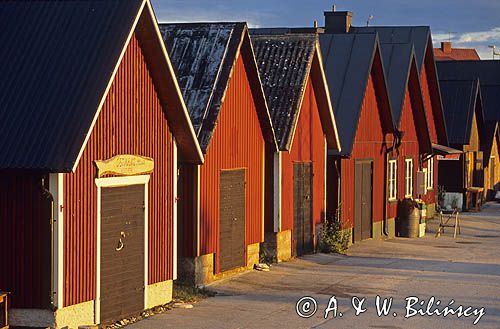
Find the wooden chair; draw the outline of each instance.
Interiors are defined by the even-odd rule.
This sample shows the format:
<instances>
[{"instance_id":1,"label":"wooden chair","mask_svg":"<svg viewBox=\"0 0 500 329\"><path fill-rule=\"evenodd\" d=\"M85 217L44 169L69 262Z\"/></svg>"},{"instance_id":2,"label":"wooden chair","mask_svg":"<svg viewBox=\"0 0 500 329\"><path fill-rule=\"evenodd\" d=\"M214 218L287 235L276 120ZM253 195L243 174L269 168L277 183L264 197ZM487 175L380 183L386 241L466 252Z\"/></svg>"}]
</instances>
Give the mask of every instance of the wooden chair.
<instances>
[{"instance_id":1,"label":"wooden chair","mask_svg":"<svg viewBox=\"0 0 500 329\"><path fill-rule=\"evenodd\" d=\"M439 211L439 215L440 221L438 230L435 237L439 237L443 232L444 234L444 228L447 227L454 228L454 236L452 237L456 238L457 234L457 230L459 235L460 233L460 224L459 213L458 209L454 209L452 213L448 214L443 214L442 210Z\"/></svg>"}]
</instances>

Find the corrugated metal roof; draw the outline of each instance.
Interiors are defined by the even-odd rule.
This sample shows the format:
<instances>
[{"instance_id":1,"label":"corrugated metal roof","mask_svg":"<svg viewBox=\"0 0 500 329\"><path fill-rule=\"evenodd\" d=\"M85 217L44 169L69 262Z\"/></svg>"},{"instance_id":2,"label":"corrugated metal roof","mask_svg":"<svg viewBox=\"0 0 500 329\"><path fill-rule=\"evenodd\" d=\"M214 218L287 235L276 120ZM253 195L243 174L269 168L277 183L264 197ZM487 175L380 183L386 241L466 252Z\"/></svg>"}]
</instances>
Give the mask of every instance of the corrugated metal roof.
<instances>
[{"instance_id":1,"label":"corrugated metal roof","mask_svg":"<svg viewBox=\"0 0 500 329\"><path fill-rule=\"evenodd\" d=\"M176 23L172 24L160 24L160 30L170 56L194 127L202 149L205 153L213 133L222 102L223 95L228 83L236 55L246 27L246 23Z\"/></svg>"},{"instance_id":2,"label":"corrugated metal roof","mask_svg":"<svg viewBox=\"0 0 500 329\"><path fill-rule=\"evenodd\" d=\"M0 169L33 169L57 172L66 172L71 170L81 148L134 21L142 4L142 0L111 1L10 1L0 3L0 84Z\"/></svg>"},{"instance_id":3,"label":"corrugated metal roof","mask_svg":"<svg viewBox=\"0 0 500 329\"><path fill-rule=\"evenodd\" d=\"M256 59L265 93L276 137L280 150L288 150L291 143L293 129L297 121L300 105L300 101L305 90L308 76L310 71L317 41L316 34L287 34L285 35L252 35L252 43L255 51Z\"/></svg>"},{"instance_id":4,"label":"corrugated metal roof","mask_svg":"<svg viewBox=\"0 0 500 329\"><path fill-rule=\"evenodd\" d=\"M414 58L414 49L412 44L393 44L385 43L381 48L384 65L389 93L391 98L392 112L395 124L398 128L402 114L406 91L409 81L411 65Z\"/></svg>"},{"instance_id":5,"label":"corrugated metal roof","mask_svg":"<svg viewBox=\"0 0 500 329\"><path fill-rule=\"evenodd\" d=\"M335 152L335 154L346 155L351 154L366 88L378 45L378 39L376 34L370 34L320 34L319 39L323 55L323 60L325 72L328 83L342 148L340 153Z\"/></svg>"},{"instance_id":6,"label":"corrugated metal roof","mask_svg":"<svg viewBox=\"0 0 500 329\"><path fill-rule=\"evenodd\" d=\"M476 102L481 101L481 97L478 80L440 80L441 91L445 116L445 120L447 128L449 143L463 145L469 143L474 112L476 108ZM483 120L482 116L478 116L477 120Z\"/></svg>"},{"instance_id":7,"label":"corrugated metal roof","mask_svg":"<svg viewBox=\"0 0 500 329\"><path fill-rule=\"evenodd\" d=\"M441 61L437 62L438 74L440 80L471 80L477 78L480 80L481 93L485 118L488 120L493 120L500 121L500 61L494 60L468 60L466 61Z\"/></svg>"},{"instance_id":8,"label":"corrugated metal roof","mask_svg":"<svg viewBox=\"0 0 500 329\"><path fill-rule=\"evenodd\" d=\"M381 47L384 49L385 44L393 44L391 45L400 44L413 44L415 50L415 54L417 62L417 67L420 73L424 63L426 51L429 44L429 39L431 35L431 31L429 26L382 26L356 27L352 26L349 32L356 33L378 33Z\"/></svg>"}]
</instances>

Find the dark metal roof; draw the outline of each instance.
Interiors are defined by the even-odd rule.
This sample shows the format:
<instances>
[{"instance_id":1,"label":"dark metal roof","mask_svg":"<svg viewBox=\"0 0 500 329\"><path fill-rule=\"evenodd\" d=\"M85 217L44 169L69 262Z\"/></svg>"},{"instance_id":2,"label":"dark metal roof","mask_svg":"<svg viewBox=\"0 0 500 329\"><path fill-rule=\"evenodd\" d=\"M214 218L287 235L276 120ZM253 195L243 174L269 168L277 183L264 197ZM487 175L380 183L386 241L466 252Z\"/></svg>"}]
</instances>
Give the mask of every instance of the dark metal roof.
<instances>
[{"instance_id":1,"label":"dark metal roof","mask_svg":"<svg viewBox=\"0 0 500 329\"><path fill-rule=\"evenodd\" d=\"M440 80L441 91L449 142L451 144L464 145L469 143L473 118L476 108L476 101L481 102L481 93L479 89L479 82L476 78L472 80ZM476 120L483 121L481 114Z\"/></svg>"},{"instance_id":2,"label":"dark metal roof","mask_svg":"<svg viewBox=\"0 0 500 329\"><path fill-rule=\"evenodd\" d=\"M464 153L465 152L456 149L450 148L452 147L445 146L438 144L434 144L433 142L432 147L434 155L435 154L441 155L458 154Z\"/></svg>"},{"instance_id":3,"label":"dark metal roof","mask_svg":"<svg viewBox=\"0 0 500 329\"><path fill-rule=\"evenodd\" d=\"M430 26L382 26L356 27L352 26L349 32L356 33L378 33L381 47L384 49L385 44L413 45L415 49L415 54L417 62L417 67L420 73L423 66L428 45L431 34Z\"/></svg>"},{"instance_id":4,"label":"dark metal roof","mask_svg":"<svg viewBox=\"0 0 500 329\"><path fill-rule=\"evenodd\" d=\"M234 62L246 30L246 23L175 23L173 24L160 24L160 30L172 61L188 110L202 150L206 152L213 133Z\"/></svg>"},{"instance_id":5,"label":"dark metal roof","mask_svg":"<svg viewBox=\"0 0 500 329\"><path fill-rule=\"evenodd\" d=\"M500 121L500 61L495 60L483 60L475 61L470 60L466 61L443 61L437 62L438 74L440 80L471 80L477 78L480 80L481 93L485 117L486 119Z\"/></svg>"},{"instance_id":6,"label":"dark metal roof","mask_svg":"<svg viewBox=\"0 0 500 329\"><path fill-rule=\"evenodd\" d=\"M270 113L276 137L280 150L288 150L292 141L293 131L298 118L301 99L306 87L307 79L310 72L316 46L317 36L313 34L287 34L285 35L252 35L252 42L255 52L256 58Z\"/></svg>"},{"instance_id":7,"label":"dark metal roof","mask_svg":"<svg viewBox=\"0 0 500 329\"><path fill-rule=\"evenodd\" d=\"M325 72L328 83L342 148L341 152L336 152L333 154L347 155L351 154L366 88L378 46L378 38L376 34L320 34L319 39L323 55L323 60ZM392 117L390 123L392 127Z\"/></svg>"},{"instance_id":8,"label":"dark metal roof","mask_svg":"<svg viewBox=\"0 0 500 329\"><path fill-rule=\"evenodd\" d=\"M413 46L410 42L409 44L386 44L381 47L383 61L386 74L387 84L389 89L389 93L391 98L392 112L395 124L398 128L402 114L406 91L409 81L411 65L414 58L414 50Z\"/></svg>"},{"instance_id":9,"label":"dark metal roof","mask_svg":"<svg viewBox=\"0 0 500 329\"><path fill-rule=\"evenodd\" d=\"M71 171L80 151L129 33L143 1L137 0L123 1L111 0L107 1L10 1L0 3L0 91L0 169L32 169L59 172Z\"/></svg>"}]
</instances>

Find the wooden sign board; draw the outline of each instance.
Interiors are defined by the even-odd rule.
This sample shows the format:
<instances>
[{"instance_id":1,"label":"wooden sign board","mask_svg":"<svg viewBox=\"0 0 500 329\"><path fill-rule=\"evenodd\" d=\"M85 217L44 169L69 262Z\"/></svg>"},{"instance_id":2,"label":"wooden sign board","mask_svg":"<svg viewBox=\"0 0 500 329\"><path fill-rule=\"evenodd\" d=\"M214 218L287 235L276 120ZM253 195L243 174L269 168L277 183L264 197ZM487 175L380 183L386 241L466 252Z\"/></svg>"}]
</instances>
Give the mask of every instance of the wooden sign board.
<instances>
[{"instance_id":1,"label":"wooden sign board","mask_svg":"<svg viewBox=\"0 0 500 329\"><path fill-rule=\"evenodd\" d=\"M154 161L152 158L136 155L124 154L115 156L107 160L96 160L95 163L97 167L98 171L98 179L108 174L120 176L128 176L145 174L153 172L154 168Z\"/></svg>"}]
</instances>

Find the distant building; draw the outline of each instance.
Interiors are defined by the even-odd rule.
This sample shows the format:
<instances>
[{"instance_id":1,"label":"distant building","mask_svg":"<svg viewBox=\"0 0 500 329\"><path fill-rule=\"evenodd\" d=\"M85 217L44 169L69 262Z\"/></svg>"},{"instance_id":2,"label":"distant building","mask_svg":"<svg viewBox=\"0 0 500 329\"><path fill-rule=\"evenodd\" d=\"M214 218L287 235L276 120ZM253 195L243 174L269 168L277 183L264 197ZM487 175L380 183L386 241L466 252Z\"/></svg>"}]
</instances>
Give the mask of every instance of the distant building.
<instances>
[{"instance_id":1,"label":"distant building","mask_svg":"<svg viewBox=\"0 0 500 329\"><path fill-rule=\"evenodd\" d=\"M436 61L449 61L456 60L454 61L465 60L481 60L477 52L474 48L452 48L452 43L448 41L446 42L441 42L441 48L434 48L434 56Z\"/></svg>"}]
</instances>

